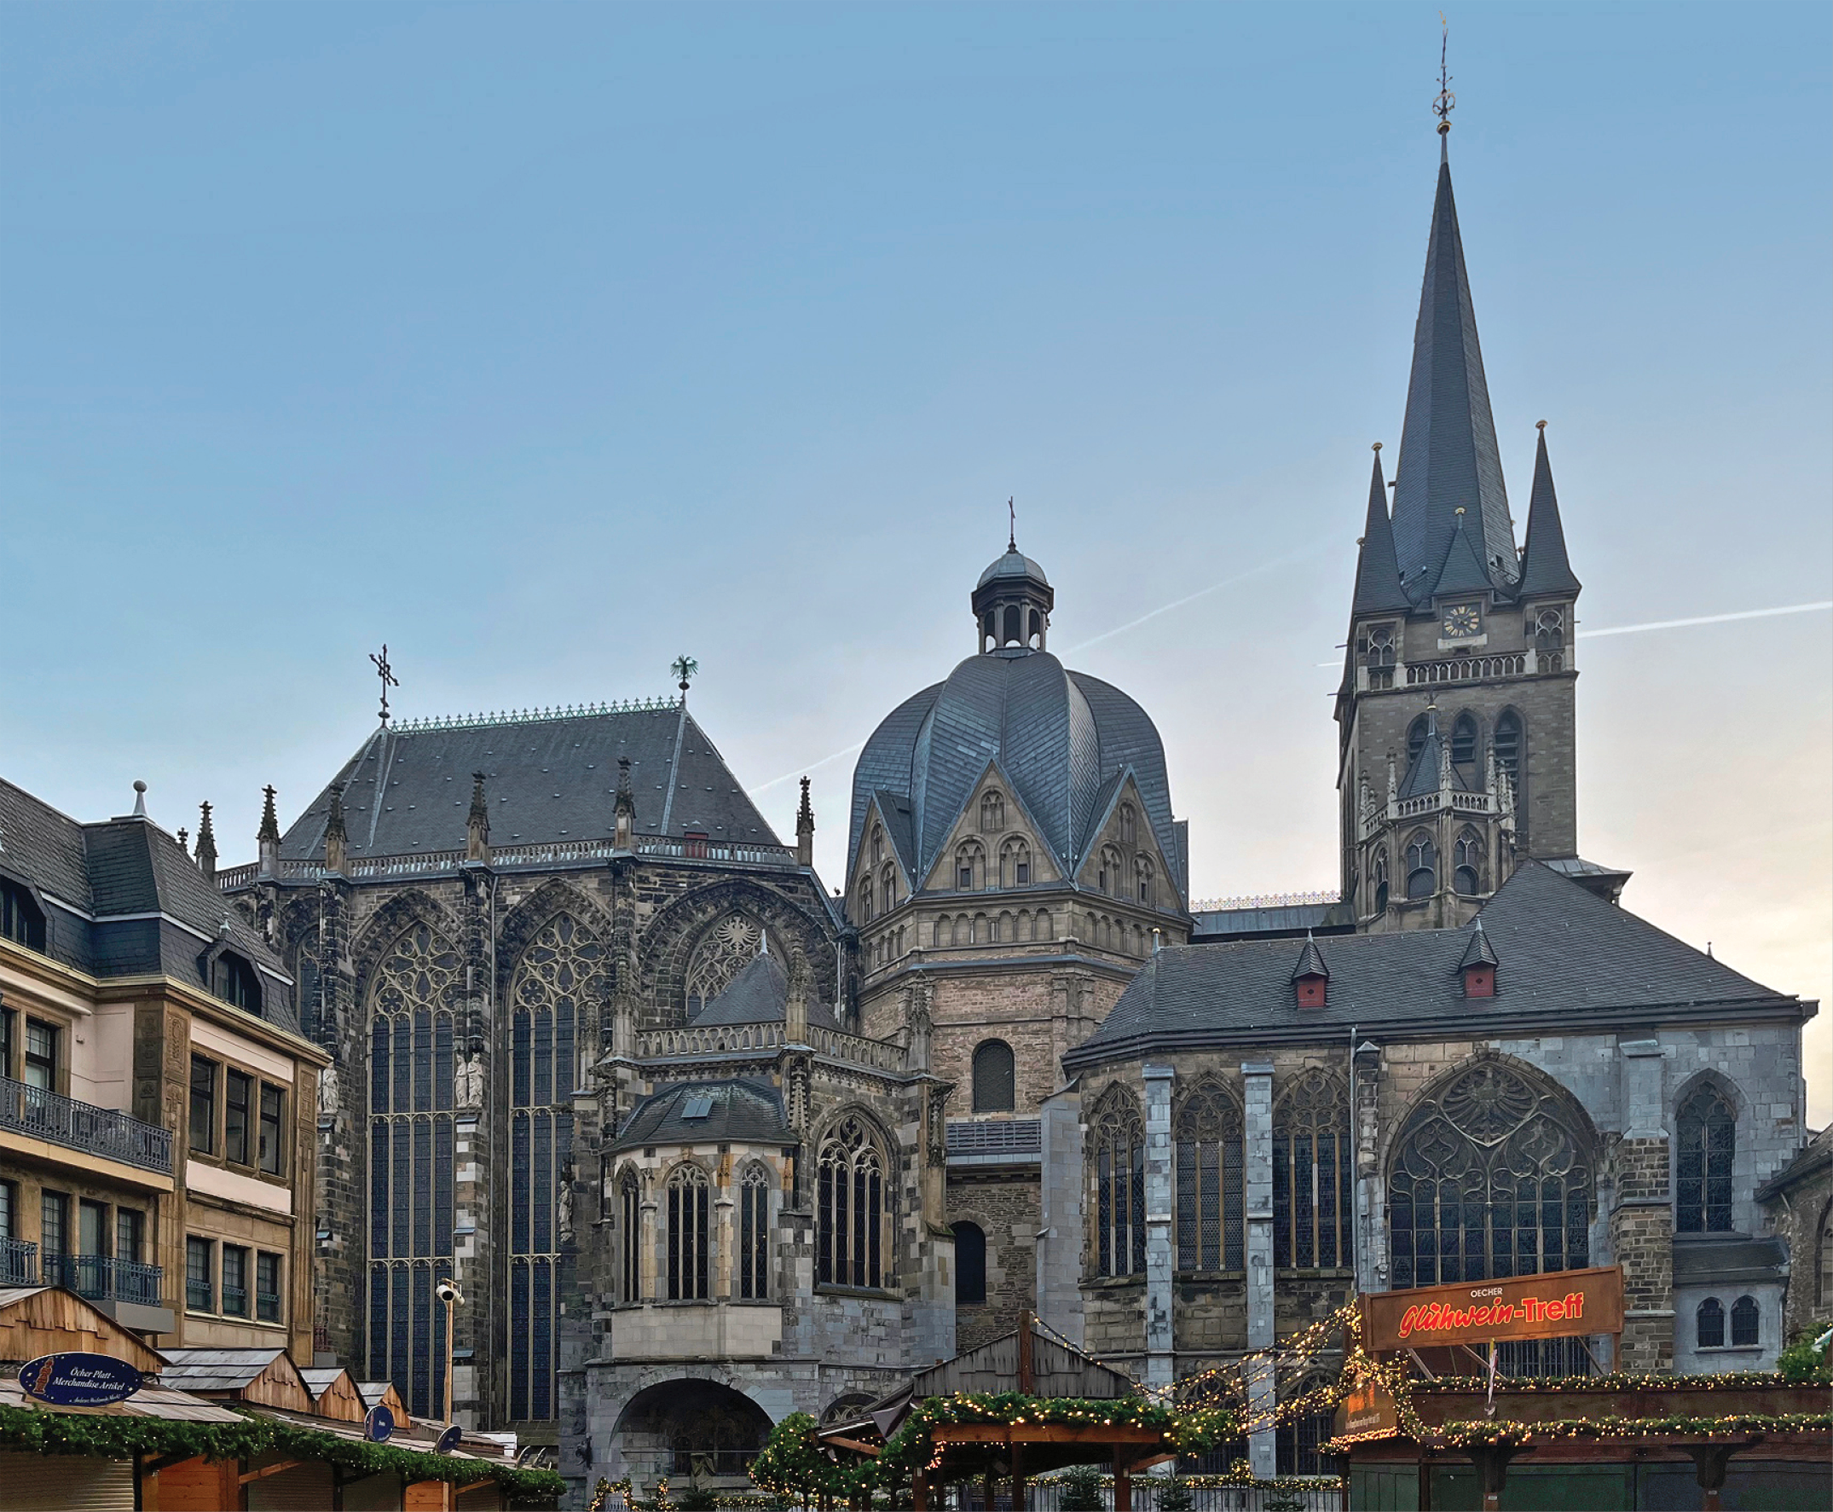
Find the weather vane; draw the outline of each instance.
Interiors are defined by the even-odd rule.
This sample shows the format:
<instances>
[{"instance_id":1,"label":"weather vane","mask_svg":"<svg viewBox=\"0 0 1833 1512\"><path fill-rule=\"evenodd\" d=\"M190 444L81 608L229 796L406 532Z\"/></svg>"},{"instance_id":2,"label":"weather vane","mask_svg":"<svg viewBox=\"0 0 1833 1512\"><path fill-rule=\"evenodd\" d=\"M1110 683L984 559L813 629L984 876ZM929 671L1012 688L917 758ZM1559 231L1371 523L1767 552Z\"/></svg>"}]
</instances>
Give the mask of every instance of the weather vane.
<instances>
[{"instance_id":1,"label":"weather vane","mask_svg":"<svg viewBox=\"0 0 1833 1512\"><path fill-rule=\"evenodd\" d=\"M1015 506L1013 497L1009 497L1008 503L1009 517L1009 550L1016 551L1015 532Z\"/></svg>"},{"instance_id":2,"label":"weather vane","mask_svg":"<svg viewBox=\"0 0 1833 1512\"><path fill-rule=\"evenodd\" d=\"M400 686L388 661L388 648L384 642L380 654L370 653L369 658L375 666L381 683L381 696L379 718L385 726L390 718L388 699L388 688Z\"/></svg>"},{"instance_id":3,"label":"weather vane","mask_svg":"<svg viewBox=\"0 0 1833 1512\"><path fill-rule=\"evenodd\" d=\"M678 687L685 698L691 680L698 670L698 661L691 657L683 655L677 657L671 665L670 669L679 679Z\"/></svg>"},{"instance_id":4,"label":"weather vane","mask_svg":"<svg viewBox=\"0 0 1833 1512\"><path fill-rule=\"evenodd\" d=\"M1434 114L1439 118L1438 132L1442 136L1450 131L1449 114L1455 107L1455 94L1448 89L1450 78L1447 69L1448 21L1441 10L1441 61L1440 90L1433 107Z\"/></svg>"}]
</instances>

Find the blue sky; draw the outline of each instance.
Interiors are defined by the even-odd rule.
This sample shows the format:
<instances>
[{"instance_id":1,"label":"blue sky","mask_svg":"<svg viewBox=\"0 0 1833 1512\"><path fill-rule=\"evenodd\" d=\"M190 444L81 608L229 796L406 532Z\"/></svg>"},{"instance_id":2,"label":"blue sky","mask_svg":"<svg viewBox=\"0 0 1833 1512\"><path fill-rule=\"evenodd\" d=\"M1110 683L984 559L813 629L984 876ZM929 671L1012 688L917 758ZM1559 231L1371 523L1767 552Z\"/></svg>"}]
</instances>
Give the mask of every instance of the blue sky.
<instances>
[{"instance_id":1,"label":"blue sky","mask_svg":"<svg viewBox=\"0 0 1833 1512\"><path fill-rule=\"evenodd\" d=\"M1435 165L1436 6L6 6L0 7L0 477L11 654L0 682L0 771L83 818L126 811L137 776L168 827L215 800L226 861L250 857L262 782L295 814L373 724L369 650L390 643L407 716L661 694L677 652L699 658L696 711L749 786L813 768L824 874L837 877L848 760L817 765L974 647L965 597L1018 499L1020 541L1058 586L1053 645L1137 695L1161 724L1200 896L1334 885L1333 648L1341 641L1371 440L1397 445ZM1830 16L1825 5L1653 6L1468 5L1452 10L1453 170L1507 477L1523 518L1535 421L1544 417L1590 629L1830 599ZM1637 872L1626 902L1776 987L1827 997L1833 902L1833 617L1823 612L1609 637L1581 649L1581 847ZM786 831L795 787L785 780L758 797ZM1115 635L1106 633L1220 582L1229 585Z\"/></svg>"}]
</instances>

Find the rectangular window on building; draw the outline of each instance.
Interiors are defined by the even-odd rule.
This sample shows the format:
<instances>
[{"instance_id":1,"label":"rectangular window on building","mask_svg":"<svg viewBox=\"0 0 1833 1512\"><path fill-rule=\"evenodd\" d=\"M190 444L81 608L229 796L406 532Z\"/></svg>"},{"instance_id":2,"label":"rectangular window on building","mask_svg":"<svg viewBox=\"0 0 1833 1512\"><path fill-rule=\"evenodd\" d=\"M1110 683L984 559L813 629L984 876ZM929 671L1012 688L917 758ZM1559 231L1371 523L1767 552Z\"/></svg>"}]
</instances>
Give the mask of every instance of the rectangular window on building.
<instances>
[{"instance_id":1,"label":"rectangular window on building","mask_svg":"<svg viewBox=\"0 0 1833 1512\"><path fill-rule=\"evenodd\" d=\"M260 1091L259 1129L259 1164L262 1171L277 1175L282 1173L282 1122L283 1094L280 1088L263 1082Z\"/></svg>"},{"instance_id":2,"label":"rectangular window on building","mask_svg":"<svg viewBox=\"0 0 1833 1512\"><path fill-rule=\"evenodd\" d=\"M0 1076L14 1078L19 1073L14 1061L17 1015L15 1010L0 1007Z\"/></svg>"},{"instance_id":3,"label":"rectangular window on building","mask_svg":"<svg viewBox=\"0 0 1833 1512\"><path fill-rule=\"evenodd\" d=\"M9 1181L0 1181L0 1286L18 1287L38 1285L38 1272L34 1247L18 1238L16 1208L18 1196L16 1184Z\"/></svg>"},{"instance_id":4,"label":"rectangular window on building","mask_svg":"<svg viewBox=\"0 0 1833 1512\"><path fill-rule=\"evenodd\" d=\"M277 1253L259 1252L256 1261L256 1317L262 1321L279 1323L282 1319L281 1270L281 1256Z\"/></svg>"},{"instance_id":5,"label":"rectangular window on building","mask_svg":"<svg viewBox=\"0 0 1833 1512\"><path fill-rule=\"evenodd\" d=\"M106 1204L82 1198L78 1205L78 1252L64 1282L86 1298L99 1299L112 1295L108 1262L110 1234L109 1211Z\"/></svg>"},{"instance_id":6,"label":"rectangular window on building","mask_svg":"<svg viewBox=\"0 0 1833 1512\"><path fill-rule=\"evenodd\" d=\"M213 1241L191 1235L186 1242L186 1306L191 1311L210 1312L215 1311L215 1295L213 1274Z\"/></svg>"},{"instance_id":7,"label":"rectangular window on building","mask_svg":"<svg viewBox=\"0 0 1833 1512\"><path fill-rule=\"evenodd\" d=\"M249 1164L249 1128L252 1079L248 1074L231 1069L224 1073L224 1157L230 1163Z\"/></svg>"},{"instance_id":8,"label":"rectangular window on building","mask_svg":"<svg viewBox=\"0 0 1833 1512\"><path fill-rule=\"evenodd\" d=\"M45 1259L66 1254L68 1247L69 1197L64 1194L45 1190L41 1195L41 1217L40 1250Z\"/></svg>"},{"instance_id":9,"label":"rectangular window on building","mask_svg":"<svg viewBox=\"0 0 1833 1512\"><path fill-rule=\"evenodd\" d=\"M0 1181L0 1239L16 1239L15 1218L16 1186L11 1181Z\"/></svg>"},{"instance_id":10,"label":"rectangular window on building","mask_svg":"<svg viewBox=\"0 0 1833 1512\"><path fill-rule=\"evenodd\" d=\"M37 1019L27 1019L26 1025L25 1051L23 1061L23 1080L27 1086L49 1092L56 1092L57 1073L58 1031L55 1026Z\"/></svg>"},{"instance_id":11,"label":"rectangular window on building","mask_svg":"<svg viewBox=\"0 0 1833 1512\"><path fill-rule=\"evenodd\" d=\"M216 1090L217 1064L209 1059L194 1055L191 1062L189 1147L193 1152L212 1153L216 1147Z\"/></svg>"},{"instance_id":12,"label":"rectangular window on building","mask_svg":"<svg viewBox=\"0 0 1833 1512\"><path fill-rule=\"evenodd\" d=\"M145 1215L141 1211L120 1206L116 1210L115 1241L115 1260L135 1265L144 1264L145 1227Z\"/></svg>"},{"instance_id":13,"label":"rectangular window on building","mask_svg":"<svg viewBox=\"0 0 1833 1512\"><path fill-rule=\"evenodd\" d=\"M248 1277L249 1251L246 1247L224 1244L222 1248L221 1289L221 1310L224 1315L243 1317L249 1316L249 1300Z\"/></svg>"}]
</instances>

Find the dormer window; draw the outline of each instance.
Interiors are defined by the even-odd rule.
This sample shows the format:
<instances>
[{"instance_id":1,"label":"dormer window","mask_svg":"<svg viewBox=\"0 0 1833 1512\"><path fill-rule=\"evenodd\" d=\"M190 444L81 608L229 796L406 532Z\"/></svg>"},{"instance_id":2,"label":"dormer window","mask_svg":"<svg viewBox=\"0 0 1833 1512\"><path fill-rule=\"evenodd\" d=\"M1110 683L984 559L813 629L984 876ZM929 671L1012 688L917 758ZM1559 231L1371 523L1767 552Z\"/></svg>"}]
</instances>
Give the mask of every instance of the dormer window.
<instances>
[{"instance_id":1,"label":"dormer window","mask_svg":"<svg viewBox=\"0 0 1833 1512\"><path fill-rule=\"evenodd\" d=\"M255 970L245 958L231 951L223 951L212 961L210 986L213 994L235 1006L258 1016L261 1011L261 991Z\"/></svg>"},{"instance_id":2,"label":"dormer window","mask_svg":"<svg viewBox=\"0 0 1833 1512\"><path fill-rule=\"evenodd\" d=\"M1291 976L1296 1005L1300 1008L1320 1008L1326 1005L1329 974L1328 967L1312 935L1308 933L1302 952Z\"/></svg>"},{"instance_id":3,"label":"dormer window","mask_svg":"<svg viewBox=\"0 0 1833 1512\"><path fill-rule=\"evenodd\" d=\"M1487 965L1473 965L1464 970L1464 994L1466 998L1492 998L1495 994L1495 967Z\"/></svg>"},{"instance_id":4,"label":"dormer window","mask_svg":"<svg viewBox=\"0 0 1833 1512\"><path fill-rule=\"evenodd\" d=\"M45 916L28 888L9 879L0 878L0 935L30 950L40 953L45 952Z\"/></svg>"}]
</instances>

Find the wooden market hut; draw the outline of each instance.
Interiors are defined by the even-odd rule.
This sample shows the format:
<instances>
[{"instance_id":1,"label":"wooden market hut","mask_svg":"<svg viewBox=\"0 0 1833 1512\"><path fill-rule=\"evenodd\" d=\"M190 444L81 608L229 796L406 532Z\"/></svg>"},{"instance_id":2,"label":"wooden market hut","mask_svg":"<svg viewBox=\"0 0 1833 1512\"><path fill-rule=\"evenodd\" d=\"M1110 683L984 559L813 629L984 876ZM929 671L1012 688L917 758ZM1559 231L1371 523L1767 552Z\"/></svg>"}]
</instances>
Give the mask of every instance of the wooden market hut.
<instances>
[{"instance_id":1,"label":"wooden market hut","mask_svg":"<svg viewBox=\"0 0 1833 1512\"><path fill-rule=\"evenodd\" d=\"M168 1362L161 1375L165 1384L207 1399L312 1412L314 1398L286 1349L278 1346L247 1348L183 1348L163 1351Z\"/></svg>"},{"instance_id":2,"label":"wooden market hut","mask_svg":"<svg viewBox=\"0 0 1833 1512\"><path fill-rule=\"evenodd\" d=\"M831 1449L875 1456L923 1399L965 1393L1104 1400L1137 1398L1138 1382L1063 1341L1039 1335L1029 1312L1021 1314L1019 1328L915 1374L907 1385L867 1409L861 1418L822 1430L817 1437ZM1024 1512L1028 1477L1079 1463L1110 1466L1114 1477L1114 1512L1131 1512L1131 1476L1174 1457L1160 1429L1140 1425L1039 1422L938 1424L931 1432L941 1463L916 1475L913 1488L916 1512L926 1512L931 1488L971 1479L1011 1480L1013 1512Z\"/></svg>"},{"instance_id":3,"label":"wooden market hut","mask_svg":"<svg viewBox=\"0 0 1833 1512\"><path fill-rule=\"evenodd\" d=\"M311 1396L314 1415L350 1422L363 1422L367 1409L357 1384L343 1367L326 1367L301 1367L299 1373Z\"/></svg>"},{"instance_id":4,"label":"wooden market hut","mask_svg":"<svg viewBox=\"0 0 1833 1512\"><path fill-rule=\"evenodd\" d=\"M0 1361L22 1363L49 1354L72 1351L100 1354L126 1362L147 1375L159 1376L165 1368L166 1358L102 1311L72 1291L54 1285L0 1289Z\"/></svg>"}]
</instances>

